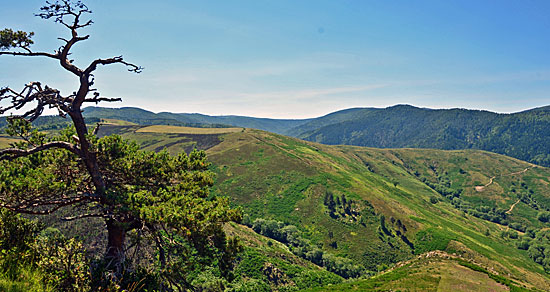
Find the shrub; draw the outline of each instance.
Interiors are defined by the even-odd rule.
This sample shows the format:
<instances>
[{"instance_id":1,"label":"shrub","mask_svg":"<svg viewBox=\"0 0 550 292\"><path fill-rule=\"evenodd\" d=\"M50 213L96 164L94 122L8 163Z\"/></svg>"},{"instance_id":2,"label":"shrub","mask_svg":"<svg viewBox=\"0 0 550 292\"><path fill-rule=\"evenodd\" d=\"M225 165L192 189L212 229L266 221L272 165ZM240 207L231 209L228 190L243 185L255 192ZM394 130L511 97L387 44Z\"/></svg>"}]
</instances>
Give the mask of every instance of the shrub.
<instances>
[{"instance_id":1,"label":"shrub","mask_svg":"<svg viewBox=\"0 0 550 292\"><path fill-rule=\"evenodd\" d=\"M510 229L511 228L521 232L525 232L526 228L523 224L515 222L511 223L509 225Z\"/></svg>"},{"instance_id":2,"label":"shrub","mask_svg":"<svg viewBox=\"0 0 550 292\"><path fill-rule=\"evenodd\" d=\"M73 238L67 239L57 230L48 228L42 232L33 245L33 250L38 258L36 264L38 268L44 272L44 279L46 283L53 286L62 291L83 291L89 289L90 273L89 266L87 261L82 243Z\"/></svg>"},{"instance_id":3,"label":"shrub","mask_svg":"<svg viewBox=\"0 0 550 292\"><path fill-rule=\"evenodd\" d=\"M19 269L30 264L32 260L32 252L31 248L35 237L41 228L36 222L23 218L19 215L5 209L0 209L0 252L2 255L0 258L0 272L4 273L9 278L13 279L20 273Z\"/></svg>"},{"instance_id":4,"label":"shrub","mask_svg":"<svg viewBox=\"0 0 550 292\"><path fill-rule=\"evenodd\" d=\"M530 241L525 239L522 239L520 242L516 243L517 248L523 250L527 250L529 249Z\"/></svg>"},{"instance_id":5,"label":"shrub","mask_svg":"<svg viewBox=\"0 0 550 292\"><path fill-rule=\"evenodd\" d=\"M537 219L540 221L545 223L550 221L550 212L546 211L542 211L544 212L539 212L537 215Z\"/></svg>"}]
</instances>

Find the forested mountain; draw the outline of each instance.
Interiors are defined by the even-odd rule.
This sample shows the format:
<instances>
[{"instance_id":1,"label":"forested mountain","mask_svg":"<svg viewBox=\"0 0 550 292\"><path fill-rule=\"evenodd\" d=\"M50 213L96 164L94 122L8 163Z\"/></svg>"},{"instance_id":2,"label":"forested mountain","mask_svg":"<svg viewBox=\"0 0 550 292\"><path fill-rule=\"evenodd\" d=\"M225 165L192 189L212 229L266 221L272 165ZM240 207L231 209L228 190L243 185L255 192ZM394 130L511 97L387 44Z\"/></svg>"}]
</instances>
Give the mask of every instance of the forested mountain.
<instances>
[{"instance_id":1,"label":"forested mountain","mask_svg":"<svg viewBox=\"0 0 550 292\"><path fill-rule=\"evenodd\" d=\"M211 116L195 114L154 113L135 108L112 109L93 107L86 108L84 114L88 117L118 119L144 125L160 124L177 125L213 125L220 126L224 125L259 129L300 138L305 140L334 145L340 144L384 148L429 148L449 150L462 149L478 149L503 154L541 165L550 166L550 106L530 110L512 114L500 114L486 111L459 109L436 109L419 108L408 105L399 105L383 109L373 108L356 108L335 112L319 118L299 120L266 119L236 116Z\"/></svg>"},{"instance_id":2,"label":"forested mountain","mask_svg":"<svg viewBox=\"0 0 550 292\"><path fill-rule=\"evenodd\" d=\"M539 108L514 114L500 114L484 111L479 111L460 109L436 110L402 105L381 109L362 109L344 117L339 121L328 125L324 122L329 116L319 118L291 130L292 135L300 138L325 144L342 144L386 148L430 148L451 150L456 149L481 149L510 156L542 165L550 166L550 107Z\"/></svg>"}]
</instances>

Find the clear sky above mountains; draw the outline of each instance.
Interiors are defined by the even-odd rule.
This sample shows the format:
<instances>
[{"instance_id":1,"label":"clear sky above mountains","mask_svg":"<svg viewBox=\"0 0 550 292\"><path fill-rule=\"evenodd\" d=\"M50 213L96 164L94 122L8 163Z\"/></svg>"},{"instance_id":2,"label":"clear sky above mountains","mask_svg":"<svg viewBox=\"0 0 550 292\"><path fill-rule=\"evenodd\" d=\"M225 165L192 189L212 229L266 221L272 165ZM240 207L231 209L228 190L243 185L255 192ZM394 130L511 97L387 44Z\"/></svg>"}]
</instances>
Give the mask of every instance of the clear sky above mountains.
<instances>
[{"instance_id":1,"label":"clear sky above mountains","mask_svg":"<svg viewBox=\"0 0 550 292\"><path fill-rule=\"evenodd\" d=\"M105 96L122 96L125 102L110 106L138 106L152 111L197 112L216 115L229 114L281 118L301 118L318 116L348 107L383 107L401 103L437 108L459 107L504 112L512 112L550 104L550 1L544 1L294 1L166 1L88 0L87 4L93 11L94 25L85 31L92 37L74 48L76 63L82 65L97 57L108 57L123 54L127 60L145 67L144 73L138 75L127 73L123 67L100 68L96 75L96 85ZM30 81L38 80L68 92L75 90L76 80L51 60L2 56L0 60L0 86L8 85L17 88ZM56 38L67 34L61 26L32 16L44 2L36 0L5 1L0 12L1 26L36 32L34 49L52 51L61 44Z\"/></svg>"}]
</instances>

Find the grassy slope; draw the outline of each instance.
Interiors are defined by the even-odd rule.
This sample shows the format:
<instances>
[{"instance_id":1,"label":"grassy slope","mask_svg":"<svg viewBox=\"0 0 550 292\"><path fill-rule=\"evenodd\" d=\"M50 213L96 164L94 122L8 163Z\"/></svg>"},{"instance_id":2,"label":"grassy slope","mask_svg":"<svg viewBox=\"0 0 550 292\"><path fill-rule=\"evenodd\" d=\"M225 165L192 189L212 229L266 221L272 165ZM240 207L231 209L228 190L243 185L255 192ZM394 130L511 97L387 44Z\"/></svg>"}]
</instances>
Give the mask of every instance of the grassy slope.
<instances>
[{"instance_id":1,"label":"grassy slope","mask_svg":"<svg viewBox=\"0 0 550 292\"><path fill-rule=\"evenodd\" d=\"M141 128L136 132L151 133L163 133L186 134L223 134L230 133L239 132L243 130L242 128L206 128L184 127L177 126L159 125L150 126Z\"/></svg>"},{"instance_id":2,"label":"grassy slope","mask_svg":"<svg viewBox=\"0 0 550 292\"><path fill-rule=\"evenodd\" d=\"M451 151L408 149L377 149L349 146L326 146L256 130L246 130L233 133L214 135L201 135L201 129L191 134L180 133L142 132L138 126L104 126L102 134L117 133L141 143L146 149L157 150L166 146L172 153L200 145L206 150L213 164L212 169L217 175L215 193L229 196L234 204L242 207L252 218L271 218L298 226L305 237L332 254L350 258L372 270L380 266L412 258L416 254L438 249L464 255L479 262L484 268L509 277L519 283L544 289L550 285L550 280L541 267L530 260L526 251L515 249L513 240L502 238L497 234L508 227L477 218L458 210L444 198L436 204L430 202L430 198L439 195L418 178L423 177L430 181L448 180L451 188L464 190L462 197L475 203L509 208L516 201L517 193L531 192L540 205L548 206L550 199L550 169L538 167L516 175L506 175L533 166L527 163L501 155L480 151ZM344 194L354 201L353 208L361 215L355 216L340 214L332 219L323 201L327 190L340 197ZM539 228L544 226L533 218L534 209L520 201L511 213L511 218ZM481 193L473 187L487 183L495 175L501 175ZM380 215L384 215L388 232L381 232ZM413 249L398 236L398 231L415 244ZM407 230L394 224L398 219ZM336 241L337 247L331 244Z\"/></svg>"},{"instance_id":3,"label":"grassy slope","mask_svg":"<svg viewBox=\"0 0 550 292\"><path fill-rule=\"evenodd\" d=\"M6 135L0 134L0 149L7 148L9 148L11 143L13 143L19 141L18 139L11 137Z\"/></svg>"},{"instance_id":4,"label":"grassy slope","mask_svg":"<svg viewBox=\"0 0 550 292\"><path fill-rule=\"evenodd\" d=\"M510 285L506 280L499 279L493 274L489 272L480 271L480 267L463 262L451 255L444 253L431 253L421 255L414 259L403 263L395 268L371 278L365 280L353 281L321 288L312 288L305 291L458 291L462 291L466 292L475 291L510 291L509 287L503 283L497 281L505 282ZM517 285L514 285L516 287L522 287Z\"/></svg>"},{"instance_id":5,"label":"grassy slope","mask_svg":"<svg viewBox=\"0 0 550 292\"><path fill-rule=\"evenodd\" d=\"M474 187L488 182L492 176L520 171L533 165L509 157L482 151L452 151L409 149L377 149L349 146L331 146L316 144L265 132L248 130L219 136L223 141L207 151L217 177L215 193L229 195L234 204L242 207L253 218L270 218L298 226L306 237L333 254L351 258L373 270L379 265L393 263L410 258L415 254L436 249L457 251L449 246L449 242L458 241L485 262L485 266L526 284L541 288L550 285L550 281L540 266L532 262L525 251L516 249L512 240L502 238L497 234L508 227L474 217L456 209L445 198L435 205L430 202L430 197L439 195L410 172L418 171L419 175L433 181L446 176L451 182L451 187L464 189L463 199L510 208L516 199L509 189L523 182L542 200L548 201L550 171L546 168L538 167L519 175L499 177L482 192L476 192ZM338 196L342 194L355 201L354 208L360 210L364 226L348 215L331 218L322 199L328 190ZM542 224L532 218L533 210L519 203L511 214L538 227ZM398 228L391 221L399 219L406 228L405 236L414 243L414 250L396 235ZM380 214L384 214L390 235L380 231ZM140 132L125 135L130 139L143 140ZM337 240L337 249L329 244ZM367 205L373 205L374 213L369 209Z\"/></svg>"},{"instance_id":6,"label":"grassy slope","mask_svg":"<svg viewBox=\"0 0 550 292\"><path fill-rule=\"evenodd\" d=\"M239 237L244 246L245 251L238 258L235 270L235 274L246 282L246 279L256 279L268 284L273 289L301 289L339 283L344 280L340 277L335 275L291 253L288 248L283 244L258 234L249 228L235 223L225 225L225 230L228 235Z\"/></svg>"},{"instance_id":7,"label":"grassy slope","mask_svg":"<svg viewBox=\"0 0 550 292\"><path fill-rule=\"evenodd\" d=\"M460 165L466 173L461 181L457 179L455 183L464 187L466 194L483 199L490 199L504 206L510 206L513 200L506 195L506 176L499 179L485 192L476 195L474 188L478 181L499 173L511 173L531 166L526 163L500 155L479 151L404 150L386 150L344 146L334 147L305 142L264 132L248 130L247 132L225 136L224 142L209 150L209 156L215 165L214 171L218 174L218 188L220 193L229 194L235 202L254 216L270 217L300 226L315 240L322 243L329 251L327 233L331 230L341 243L335 252L358 259L368 266L368 261L396 261L407 256L408 250L390 237L381 237L375 222L369 221L366 227L341 220L335 220L326 215L326 209L322 203L322 191L327 188L336 193L344 193L358 201L366 200L372 204L378 214L384 214L386 218L400 219L407 228L406 236L415 242L416 253L433 249L445 249L452 238L463 243L469 248L489 259L500 263L502 271L543 286L549 284L547 276L541 277L542 269L528 258L525 251L517 250L511 241L499 238L498 232L506 227L473 217L457 210L445 201L433 205L428 199L436 193L408 172L411 170L403 166L403 160L417 162L416 167L422 171L422 157L429 162L440 161L439 168L448 172ZM547 198L550 193L548 186L548 168L537 168L516 179L533 183L538 195ZM395 257L380 257L391 250ZM486 230L492 235L485 236Z\"/></svg>"}]
</instances>

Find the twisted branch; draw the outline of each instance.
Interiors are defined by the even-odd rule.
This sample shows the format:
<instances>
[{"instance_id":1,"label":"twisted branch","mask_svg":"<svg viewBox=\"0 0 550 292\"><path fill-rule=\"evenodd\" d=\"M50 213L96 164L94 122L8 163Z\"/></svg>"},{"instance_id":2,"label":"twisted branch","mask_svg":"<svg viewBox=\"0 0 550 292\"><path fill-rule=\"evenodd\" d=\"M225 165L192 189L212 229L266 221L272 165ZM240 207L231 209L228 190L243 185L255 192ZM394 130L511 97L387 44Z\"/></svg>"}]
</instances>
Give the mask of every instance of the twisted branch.
<instances>
[{"instance_id":1,"label":"twisted branch","mask_svg":"<svg viewBox=\"0 0 550 292\"><path fill-rule=\"evenodd\" d=\"M69 198L64 200L48 201L37 201L32 204L28 205L15 205L1 204L0 206L8 209L15 212L19 213L35 215L47 215L53 213L62 207L70 205L90 199L86 196L80 196L78 197ZM42 210L36 210L32 208L34 208L48 205L56 205L50 209Z\"/></svg>"},{"instance_id":2,"label":"twisted branch","mask_svg":"<svg viewBox=\"0 0 550 292\"><path fill-rule=\"evenodd\" d=\"M61 141L56 141L54 142L50 142L27 150L23 149L12 148L0 150L0 160L12 160L19 157L25 157L33 154L38 152L50 149L64 149L69 151L77 155L81 155L80 150L74 145L70 143Z\"/></svg>"}]
</instances>

